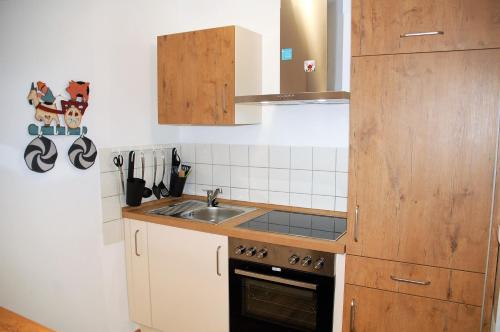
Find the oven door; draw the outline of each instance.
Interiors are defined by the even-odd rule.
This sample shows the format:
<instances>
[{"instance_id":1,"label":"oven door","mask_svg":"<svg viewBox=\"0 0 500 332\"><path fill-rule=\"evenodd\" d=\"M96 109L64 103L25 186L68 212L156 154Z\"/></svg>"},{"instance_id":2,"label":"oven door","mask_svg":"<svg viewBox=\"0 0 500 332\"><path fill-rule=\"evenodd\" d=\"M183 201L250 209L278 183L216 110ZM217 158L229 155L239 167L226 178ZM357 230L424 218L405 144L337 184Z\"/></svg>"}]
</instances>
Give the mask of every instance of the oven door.
<instances>
[{"instance_id":1,"label":"oven door","mask_svg":"<svg viewBox=\"0 0 500 332\"><path fill-rule=\"evenodd\" d=\"M333 321L334 277L319 276L314 274L260 264L230 259L230 332L265 332L269 331L276 332L331 332Z\"/></svg>"}]
</instances>

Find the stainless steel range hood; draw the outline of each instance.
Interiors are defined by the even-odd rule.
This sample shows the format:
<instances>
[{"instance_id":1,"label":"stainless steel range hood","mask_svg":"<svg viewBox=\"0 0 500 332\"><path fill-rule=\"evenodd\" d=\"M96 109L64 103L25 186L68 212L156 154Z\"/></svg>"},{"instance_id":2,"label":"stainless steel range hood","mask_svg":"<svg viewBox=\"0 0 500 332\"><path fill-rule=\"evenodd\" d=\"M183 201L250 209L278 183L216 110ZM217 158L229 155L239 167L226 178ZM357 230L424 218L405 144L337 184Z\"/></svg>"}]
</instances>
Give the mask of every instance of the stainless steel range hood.
<instances>
[{"instance_id":1,"label":"stainless steel range hood","mask_svg":"<svg viewBox=\"0 0 500 332\"><path fill-rule=\"evenodd\" d=\"M280 56L280 79L280 94L236 96L234 101L239 104L296 104L319 103L349 103L349 92L335 90L341 87L342 53L342 0L281 0L280 21Z\"/></svg>"}]
</instances>

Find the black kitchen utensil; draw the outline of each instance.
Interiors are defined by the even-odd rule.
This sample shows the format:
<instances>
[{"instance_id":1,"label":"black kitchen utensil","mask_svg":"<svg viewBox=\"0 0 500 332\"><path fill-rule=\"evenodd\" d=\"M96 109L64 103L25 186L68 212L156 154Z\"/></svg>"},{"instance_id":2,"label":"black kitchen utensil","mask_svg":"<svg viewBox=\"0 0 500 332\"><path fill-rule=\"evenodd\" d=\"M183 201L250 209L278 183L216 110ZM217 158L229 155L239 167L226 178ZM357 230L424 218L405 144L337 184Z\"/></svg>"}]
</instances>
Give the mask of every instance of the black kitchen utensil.
<instances>
[{"instance_id":1,"label":"black kitchen utensil","mask_svg":"<svg viewBox=\"0 0 500 332\"><path fill-rule=\"evenodd\" d=\"M144 155L141 151L141 159L142 175L142 179L145 183L144 177L145 171L145 160ZM143 198L149 198L152 194L152 190L149 188L145 186L144 189L143 194Z\"/></svg>"},{"instance_id":2,"label":"black kitchen utensil","mask_svg":"<svg viewBox=\"0 0 500 332\"><path fill-rule=\"evenodd\" d=\"M154 169L154 173L153 182L152 191L156 198L159 199L161 198L161 192L160 188L156 185L156 180L157 164L157 160L155 151L153 151Z\"/></svg>"},{"instance_id":3,"label":"black kitchen utensil","mask_svg":"<svg viewBox=\"0 0 500 332\"><path fill-rule=\"evenodd\" d=\"M120 173L120 180L122 188L122 192L125 192L125 188L123 174L123 157L120 152L120 154L114 157L113 160L114 165L119 169Z\"/></svg>"},{"instance_id":4,"label":"black kitchen utensil","mask_svg":"<svg viewBox=\"0 0 500 332\"><path fill-rule=\"evenodd\" d=\"M170 186L169 190L170 196L175 197L179 197L182 195L183 191L186 181L187 177L179 177L179 174L176 172L172 172L170 182Z\"/></svg>"},{"instance_id":5,"label":"black kitchen utensil","mask_svg":"<svg viewBox=\"0 0 500 332\"><path fill-rule=\"evenodd\" d=\"M162 177L160 182L158 185L160 192L163 197L167 197L169 194L168 190L166 186L163 181L164 179L166 166L165 161L165 155L166 154L162 153Z\"/></svg>"},{"instance_id":6,"label":"black kitchen utensil","mask_svg":"<svg viewBox=\"0 0 500 332\"><path fill-rule=\"evenodd\" d=\"M177 155L177 150L178 149L174 148L172 150L172 159L171 163L172 171L177 173L178 172L178 168L181 164L181 160L178 154Z\"/></svg>"},{"instance_id":7,"label":"black kitchen utensil","mask_svg":"<svg viewBox=\"0 0 500 332\"><path fill-rule=\"evenodd\" d=\"M144 192L145 182L143 179L135 178L134 177L135 152L131 150L129 154L128 173L127 184L126 197L126 201L127 205L132 206L139 206L142 201L142 197Z\"/></svg>"}]
</instances>

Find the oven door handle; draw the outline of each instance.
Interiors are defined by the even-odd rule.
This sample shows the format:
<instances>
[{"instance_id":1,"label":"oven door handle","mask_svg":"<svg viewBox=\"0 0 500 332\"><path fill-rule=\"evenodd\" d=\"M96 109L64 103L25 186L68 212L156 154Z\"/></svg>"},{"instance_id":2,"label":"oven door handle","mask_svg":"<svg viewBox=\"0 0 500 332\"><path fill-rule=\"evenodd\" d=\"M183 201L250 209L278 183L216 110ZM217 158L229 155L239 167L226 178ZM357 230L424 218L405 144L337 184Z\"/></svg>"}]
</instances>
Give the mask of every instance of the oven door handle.
<instances>
[{"instance_id":1,"label":"oven door handle","mask_svg":"<svg viewBox=\"0 0 500 332\"><path fill-rule=\"evenodd\" d=\"M317 285L313 284L284 278L257 273L239 269L234 269L234 273L238 275L249 277L262 280L278 283L291 286L313 290L317 290Z\"/></svg>"}]
</instances>

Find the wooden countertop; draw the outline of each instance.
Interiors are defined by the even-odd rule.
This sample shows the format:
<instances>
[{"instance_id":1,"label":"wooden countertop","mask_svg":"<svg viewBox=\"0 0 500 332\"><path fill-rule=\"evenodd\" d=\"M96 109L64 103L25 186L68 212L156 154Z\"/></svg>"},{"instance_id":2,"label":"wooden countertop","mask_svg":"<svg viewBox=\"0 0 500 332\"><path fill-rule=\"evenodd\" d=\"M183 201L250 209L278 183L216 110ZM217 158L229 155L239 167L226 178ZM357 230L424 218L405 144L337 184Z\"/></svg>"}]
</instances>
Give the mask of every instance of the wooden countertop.
<instances>
[{"instance_id":1,"label":"wooden countertop","mask_svg":"<svg viewBox=\"0 0 500 332\"><path fill-rule=\"evenodd\" d=\"M123 208L123 217L126 218L145 221L153 223L222 235L244 239L253 240L301 248L336 253L345 253L345 234L335 241L282 234L257 231L243 228L237 228L238 225L273 210L314 214L319 215L340 217L347 218L347 213L332 211L303 208L238 201L219 199L220 203L238 206L253 207L257 209L242 216L236 217L217 225L172 217L147 214L146 211L171 203L180 202L187 200L196 200L205 201L204 197L198 196L184 195L180 198L167 198L156 201L147 202L138 207L127 207Z\"/></svg>"},{"instance_id":2,"label":"wooden countertop","mask_svg":"<svg viewBox=\"0 0 500 332\"><path fill-rule=\"evenodd\" d=\"M53 330L47 328L35 322L17 314L2 307L0 307L0 332L53 332Z\"/></svg>"}]
</instances>

